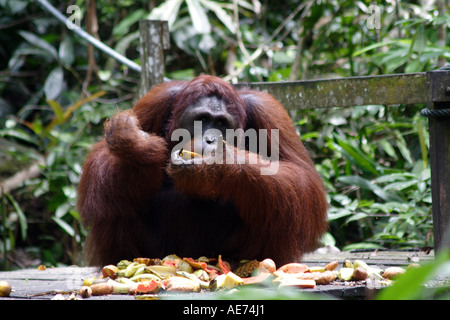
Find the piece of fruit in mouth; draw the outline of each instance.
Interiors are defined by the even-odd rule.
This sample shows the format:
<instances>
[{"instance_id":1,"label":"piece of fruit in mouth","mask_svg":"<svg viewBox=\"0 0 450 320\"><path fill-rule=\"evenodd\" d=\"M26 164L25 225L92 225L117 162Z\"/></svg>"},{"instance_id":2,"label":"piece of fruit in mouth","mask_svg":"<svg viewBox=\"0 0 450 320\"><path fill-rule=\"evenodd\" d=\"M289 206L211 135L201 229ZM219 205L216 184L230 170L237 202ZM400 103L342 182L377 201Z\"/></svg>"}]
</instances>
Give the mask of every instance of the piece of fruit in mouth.
<instances>
[{"instance_id":1,"label":"piece of fruit in mouth","mask_svg":"<svg viewBox=\"0 0 450 320\"><path fill-rule=\"evenodd\" d=\"M179 155L179 156L185 160L188 160L196 158L202 158L202 155L201 155L197 153L182 149L181 148Z\"/></svg>"}]
</instances>

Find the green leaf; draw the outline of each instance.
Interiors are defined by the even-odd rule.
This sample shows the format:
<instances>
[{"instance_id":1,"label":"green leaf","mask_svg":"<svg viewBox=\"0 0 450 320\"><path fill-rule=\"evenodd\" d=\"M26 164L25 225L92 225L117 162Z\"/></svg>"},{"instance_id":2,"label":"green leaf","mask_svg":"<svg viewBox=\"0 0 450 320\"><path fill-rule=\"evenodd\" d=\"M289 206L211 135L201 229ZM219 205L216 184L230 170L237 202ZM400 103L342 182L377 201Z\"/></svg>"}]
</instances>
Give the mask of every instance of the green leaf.
<instances>
[{"instance_id":1,"label":"green leaf","mask_svg":"<svg viewBox=\"0 0 450 320\"><path fill-rule=\"evenodd\" d=\"M382 199L386 201L394 201L403 203L404 201L398 194L393 192L394 191L387 192L381 189L382 188L378 188L372 191L375 194Z\"/></svg>"},{"instance_id":2,"label":"green leaf","mask_svg":"<svg viewBox=\"0 0 450 320\"><path fill-rule=\"evenodd\" d=\"M335 136L338 145L337 149L339 149L338 151L342 152L344 156L356 166L366 172L378 175L379 171L377 170L376 163L366 156L361 150L354 147L351 143L347 141L343 138Z\"/></svg>"},{"instance_id":3,"label":"green leaf","mask_svg":"<svg viewBox=\"0 0 450 320\"><path fill-rule=\"evenodd\" d=\"M201 34L208 33L212 32L211 31L211 26L208 18L204 8L201 6L199 0L186 0L186 1L191 19L194 27L197 32Z\"/></svg>"},{"instance_id":4,"label":"green leaf","mask_svg":"<svg viewBox=\"0 0 450 320\"><path fill-rule=\"evenodd\" d=\"M306 141L312 139L316 139L320 137L319 132L315 131L316 132L309 132L301 135L301 137L300 137L302 141Z\"/></svg>"},{"instance_id":5,"label":"green leaf","mask_svg":"<svg viewBox=\"0 0 450 320\"><path fill-rule=\"evenodd\" d=\"M16 0L12 1L5 2L8 4L12 14L16 14L24 10L28 4L28 1ZM3 2L2 6L4 9L5 4Z\"/></svg>"},{"instance_id":6,"label":"green leaf","mask_svg":"<svg viewBox=\"0 0 450 320\"><path fill-rule=\"evenodd\" d=\"M73 237L74 235L75 237L75 232L73 228L66 222L62 219L61 218L53 217L52 220L56 222L66 233Z\"/></svg>"},{"instance_id":7,"label":"green leaf","mask_svg":"<svg viewBox=\"0 0 450 320\"><path fill-rule=\"evenodd\" d=\"M387 72L388 73L392 72L401 66L405 64L408 60L408 56L406 50L397 50L395 51L391 51L388 55L387 54L385 59L382 59L382 63L386 64Z\"/></svg>"},{"instance_id":8,"label":"green leaf","mask_svg":"<svg viewBox=\"0 0 450 320\"><path fill-rule=\"evenodd\" d=\"M416 178L416 175L408 172L404 172L400 173L394 173L386 175L381 176L375 179L376 183L386 183L396 181L404 181L408 179L415 178Z\"/></svg>"},{"instance_id":9,"label":"green leaf","mask_svg":"<svg viewBox=\"0 0 450 320\"><path fill-rule=\"evenodd\" d=\"M354 185L364 189L372 191L376 195L385 201L389 201L404 202L402 198L399 195L392 191L388 192L385 191L377 185L365 179L358 176L340 176L337 180L345 183L350 185Z\"/></svg>"},{"instance_id":10,"label":"green leaf","mask_svg":"<svg viewBox=\"0 0 450 320\"><path fill-rule=\"evenodd\" d=\"M34 136L29 133L31 132L27 132L19 128L7 128L9 129L0 130L0 137L9 137L18 139L23 141L29 143L36 145L38 144Z\"/></svg>"},{"instance_id":11,"label":"green leaf","mask_svg":"<svg viewBox=\"0 0 450 320\"><path fill-rule=\"evenodd\" d=\"M419 72L423 71L424 68L427 63L428 62L421 62L419 59L415 59L405 67L405 73L412 73Z\"/></svg>"},{"instance_id":12,"label":"green leaf","mask_svg":"<svg viewBox=\"0 0 450 320\"><path fill-rule=\"evenodd\" d=\"M412 165L413 163L412 156L409 149L408 148L406 142L401 133L397 130L394 131L394 132L396 139L396 143L399 150L403 157L408 163Z\"/></svg>"},{"instance_id":13,"label":"green leaf","mask_svg":"<svg viewBox=\"0 0 450 320\"><path fill-rule=\"evenodd\" d=\"M343 250L345 251L352 250L371 249L378 249L382 247L378 244L366 242L359 242L361 243L356 243L350 244L344 247Z\"/></svg>"},{"instance_id":14,"label":"green leaf","mask_svg":"<svg viewBox=\"0 0 450 320\"><path fill-rule=\"evenodd\" d=\"M62 42L61 43L59 49L59 58L63 65L68 66L72 65L75 59L75 55L74 50L72 39L70 36L66 36Z\"/></svg>"},{"instance_id":15,"label":"green leaf","mask_svg":"<svg viewBox=\"0 0 450 320\"><path fill-rule=\"evenodd\" d=\"M236 32L236 28L232 18L220 5L218 2L215 2L207 0L201 0L202 4L209 9L215 13L215 14L218 18L226 27L231 33L235 34Z\"/></svg>"},{"instance_id":16,"label":"green leaf","mask_svg":"<svg viewBox=\"0 0 450 320\"><path fill-rule=\"evenodd\" d=\"M58 124L62 124L64 121L64 112L61 106L57 101L53 100L49 100L47 101L54 112L56 117L57 121Z\"/></svg>"},{"instance_id":17,"label":"green leaf","mask_svg":"<svg viewBox=\"0 0 450 320\"><path fill-rule=\"evenodd\" d=\"M55 218L60 219L64 217L71 207L73 207L70 203L66 202L58 206L58 207L55 212Z\"/></svg>"},{"instance_id":18,"label":"green leaf","mask_svg":"<svg viewBox=\"0 0 450 320\"><path fill-rule=\"evenodd\" d=\"M395 182L388 185L382 190L386 191L390 191L393 190L400 191L407 188L418 184L418 180L414 179L413 180L400 182Z\"/></svg>"},{"instance_id":19,"label":"green leaf","mask_svg":"<svg viewBox=\"0 0 450 320\"><path fill-rule=\"evenodd\" d=\"M338 178L338 182L339 181L343 182L349 185L354 185L367 190L374 190L376 187L373 183L366 179L362 178L358 176L342 176Z\"/></svg>"},{"instance_id":20,"label":"green leaf","mask_svg":"<svg viewBox=\"0 0 450 320\"><path fill-rule=\"evenodd\" d=\"M424 27L423 25L419 25L419 26L416 30L416 32L414 36L413 46L413 50L417 52L419 54L426 48L426 44L427 40Z\"/></svg>"},{"instance_id":21,"label":"green leaf","mask_svg":"<svg viewBox=\"0 0 450 320\"><path fill-rule=\"evenodd\" d=\"M329 213L328 214L328 221L330 222L353 214L353 211L346 209L339 209L335 214L331 209Z\"/></svg>"},{"instance_id":22,"label":"green leaf","mask_svg":"<svg viewBox=\"0 0 450 320\"><path fill-rule=\"evenodd\" d=\"M328 232L326 232L321 238L320 243L324 246L334 246L336 245L336 241L332 234Z\"/></svg>"},{"instance_id":23,"label":"green leaf","mask_svg":"<svg viewBox=\"0 0 450 320\"><path fill-rule=\"evenodd\" d=\"M44 89L45 95L47 100L56 100L56 98L60 95L61 91L62 93L64 76L62 68L58 67L56 67L48 76L46 80L44 85Z\"/></svg>"},{"instance_id":24,"label":"green leaf","mask_svg":"<svg viewBox=\"0 0 450 320\"><path fill-rule=\"evenodd\" d=\"M423 126L421 119L417 119L417 130L421 152L422 160L423 164L423 168L426 169L428 165L428 148L427 144L428 138L429 137L425 138L427 135L427 131L425 130L425 126Z\"/></svg>"},{"instance_id":25,"label":"green leaf","mask_svg":"<svg viewBox=\"0 0 450 320\"><path fill-rule=\"evenodd\" d=\"M380 43L376 43L368 46L359 50L355 51L352 55L354 57L355 57L364 53L368 51L370 51L377 48L390 45L396 42L391 40L389 41L382 42Z\"/></svg>"},{"instance_id":26,"label":"green leaf","mask_svg":"<svg viewBox=\"0 0 450 320\"><path fill-rule=\"evenodd\" d=\"M349 217L346 221L346 223L352 222L353 221L357 221L367 217L367 214L361 212L357 212L359 213L356 213Z\"/></svg>"},{"instance_id":27,"label":"green leaf","mask_svg":"<svg viewBox=\"0 0 450 320\"><path fill-rule=\"evenodd\" d=\"M290 51L277 51L273 56L274 63L275 62L279 64L292 64L295 59L295 54L294 54Z\"/></svg>"},{"instance_id":28,"label":"green leaf","mask_svg":"<svg viewBox=\"0 0 450 320\"><path fill-rule=\"evenodd\" d=\"M185 0L168 0L164 2L159 6L153 9L149 16L149 19L156 19L168 21L169 29L172 29L173 24L175 23L180 6L184 1Z\"/></svg>"},{"instance_id":29,"label":"green leaf","mask_svg":"<svg viewBox=\"0 0 450 320\"><path fill-rule=\"evenodd\" d=\"M69 214L79 222L81 222L81 218L79 213L77 211L71 210L70 209Z\"/></svg>"},{"instance_id":30,"label":"green leaf","mask_svg":"<svg viewBox=\"0 0 450 320\"><path fill-rule=\"evenodd\" d=\"M135 31L126 35L119 40L118 41L114 48L115 50L125 56L126 55L126 51L130 46L132 42L138 39L139 39L139 31ZM115 61L112 57L111 60ZM109 69L106 70L112 70L113 68ZM111 64L110 62L107 63Z\"/></svg>"},{"instance_id":31,"label":"green leaf","mask_svg":"<svg viewBox=\"0 0 450 320\"><path fill-rule=\"evenodd\" d=\"M58 59L58 55L56 49L50 44L44 40L40 38L34 34L30 32L24 31L19 31L18 33L28 42L33 45L48 52L53 58Z\"/></svg>"},{"instance_id":32,"label":"green leaf","mask_svg":"<svg viewBox=\"0 0 450 320\"><path fill-rule=\"evenodd\" d=\"M27 228L28 226L27 219L19 204L15 200L11 195L6 193L5 195L6 195L10 202L13 206L18 216L19 223L20 227L22 240L25 240L27 236Z\"/></svg>"},{"instance_id":33,"label":"green leaf","mask_svg":"<svg viewBox=\"0 0 450 320\"><path fill-rule=\"evenodd\" d=\"M169 78L173 79L174 80L192 80L195 76L195 70L191 68L187 68L189 69L178 70L168 73Z\"/></svg>"},{"instance_id":34,"label":"green leaf","mask_svg":"<svg viewBox=\"0 0 450 320\"><path fill-rule=\"evenodd\" d=\"M385 139L378 141L378 143L383 150L392 158L396 160L398 158L394 148L390 142L386 139Z\"/></svg>"},{"instance_id":35,"label":"green leaf","mask_svg":"<svg viewBox=\"0 0 450 320\"><path fill-rule=\"evenodd\" d=\"M146 13L143 9L139 9L133 12L125 18L113 29L113 33L114 37L119 38L127 34L128 34L129 30L131 26L132 25L138 21L143 18Z\"/></svg>"},{"instance_id":36,"label":"green leaf","mask_svg":"<svg viewBox=\"0 0 450 320\"><path fill-rule=\"evenodd\" d=\"M373 208L375 212L381 211L387 214L391 213L392 212L403 212L407 211L409 207L406 204L397 202L387 202L385 203L374 203L371 207L372 210Z\"/></svg>"}]
</instances>

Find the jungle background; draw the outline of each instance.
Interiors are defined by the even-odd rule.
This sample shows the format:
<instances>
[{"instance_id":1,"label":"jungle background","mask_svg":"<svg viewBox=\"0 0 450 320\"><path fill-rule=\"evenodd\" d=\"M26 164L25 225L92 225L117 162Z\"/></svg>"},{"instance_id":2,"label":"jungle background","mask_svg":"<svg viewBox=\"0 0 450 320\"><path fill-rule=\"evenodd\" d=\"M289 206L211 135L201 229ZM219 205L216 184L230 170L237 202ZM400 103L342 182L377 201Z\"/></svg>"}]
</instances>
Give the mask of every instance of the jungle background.
<instances>
[{"instance_id":1,"label":"jungle background","mask_svg":"<svg viewBox=\"0 0 450 320\"><path fill-rule=\"evenodd\" d=\"M147 18L169 20L171 47L166 56L166 77L173 79L191 79L200 74L214 74L232 82L278 81L420 72L443 67L450 59L448 25L450 21L448 1L344 1L328 0L300 1L238 0L230 1L208 0L117 0L50 1L68 18L72 15L65 10L71 5L79 6L81 27L112 48L139 64L138 20ZM0 193L0 271L39 265L83 265L82 250L86 233L75 207L77 186L85 157L91 145L102 138L103 122L118 110L132 107L140 75L90 46L33 1L23 0L0 0L0 184L19 173L25 175L24 182ZM372 105L344 109L304 110L291 115L300 137L309 150L328 191L330 231L323 237L322 246L333 245L342 250L359 249L420 249L433 247L427 119L420 115L421 104L392 106Z\"/></svg>"}]
</instances>

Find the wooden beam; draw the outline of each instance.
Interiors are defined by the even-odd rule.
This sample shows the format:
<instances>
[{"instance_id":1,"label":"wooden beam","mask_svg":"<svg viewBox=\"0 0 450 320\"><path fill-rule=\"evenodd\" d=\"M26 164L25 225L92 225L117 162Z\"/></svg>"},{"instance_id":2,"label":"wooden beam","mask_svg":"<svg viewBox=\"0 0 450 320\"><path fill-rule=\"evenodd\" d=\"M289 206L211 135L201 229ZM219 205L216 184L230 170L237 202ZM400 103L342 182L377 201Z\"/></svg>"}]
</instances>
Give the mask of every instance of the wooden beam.
<instances>
[{"instance_id":1,"label":"wooden beam","mask_svg":"<svg viewBox=\"0 0 450 320\"><path fill-rule=\"evenodd\" d=\"M276 97L283 105L288 110L323 108L344 107L367 105L383 105L427 103L426 73L412 73L410 74L400 74L376 76L354 77L336 79L314 80L286 82L242 83L234 85L238 88L243 88L247 87L251 89L267 92Z\"/></svg>"}]
</instances>

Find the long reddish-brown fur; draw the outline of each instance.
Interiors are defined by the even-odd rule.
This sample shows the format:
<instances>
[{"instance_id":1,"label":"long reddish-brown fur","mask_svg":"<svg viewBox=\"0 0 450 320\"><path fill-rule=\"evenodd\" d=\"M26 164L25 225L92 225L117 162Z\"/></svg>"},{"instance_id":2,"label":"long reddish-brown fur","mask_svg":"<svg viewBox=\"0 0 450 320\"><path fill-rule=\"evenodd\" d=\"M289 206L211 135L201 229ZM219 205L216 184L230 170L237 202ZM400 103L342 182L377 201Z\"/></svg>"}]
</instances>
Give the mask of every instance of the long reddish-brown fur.
<instances>
[{"instance_id":1,"label":"long reddish-brown fur","mask_svg":"<svg viewBox=\"0 0 450 320\"><path fill-rule=\"evenodd\" d=\"M94 146L85 163L78 191L78 206L84 223L90 228L86 246L90 264L103 265L138 256L159 257L174 253L183 256L195 257L204 255L213 257L219 254L230 260L272 258L277 264L298 261L303 253L314 249L327 227L326 215L327 205L323 184L287 113L281 104L269 94L248 90L237 91L230 85L215 77L201 76L190 82L169 82L156 86L139 101L131 110L120 112L107 123L105 130L106 138ZM273 175L261 175L261 167L267 166L256 153L234 149L236 156L257 159L257 163L233 164L200 164L187 167L173 165L170 161L171 134L177 127L180 116L189 105L202 97L212 94L227 101L227 111L238 119L242 129L267 129L270 147L270 129L279 129L279 151L278 172Z\"/></svg>"}]
</instances>

